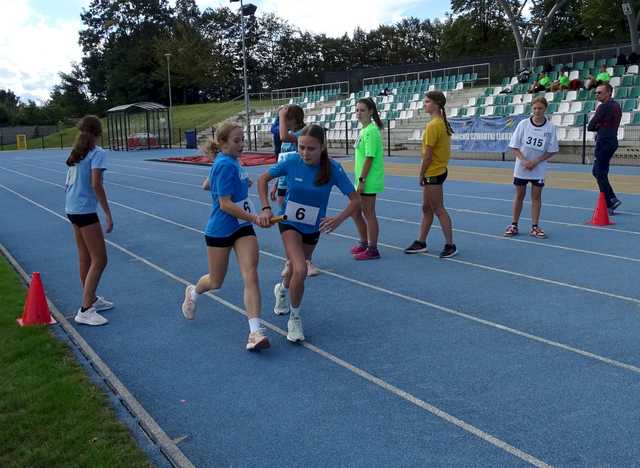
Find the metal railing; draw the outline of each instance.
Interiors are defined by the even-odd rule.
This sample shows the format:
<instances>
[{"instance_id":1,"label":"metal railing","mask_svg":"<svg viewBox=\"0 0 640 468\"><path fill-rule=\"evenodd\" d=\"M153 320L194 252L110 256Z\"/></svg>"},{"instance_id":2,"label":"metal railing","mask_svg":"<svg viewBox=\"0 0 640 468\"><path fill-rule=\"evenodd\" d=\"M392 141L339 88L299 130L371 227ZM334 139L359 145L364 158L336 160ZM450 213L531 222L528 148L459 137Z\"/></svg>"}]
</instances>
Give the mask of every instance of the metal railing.
<instances>
[{"instance_id":1,"label":"metal railing","mask_svg":"<svg viewBox=\"0 0 640 468\"><path fill-rule=\"evenodd\" d=\"M595 60L599 58L609 58L616 57L622 53L626 53L631 52L631 45L626 46L620 46L586 50L555 54L538 56L532 59L528 57L524 59L514 59L514 76L523 68L523 63L532 67L544 64L548 62L552 65L559 63L570 63L574 64L579 61Z\"/></svg>"},{"instance_id":2,"label":"metal railing","mask_svg":"<svg viewBox=\"0 0 640 468\"><path fill-rule=\"evenodd\" d=\"M448 76L453 74L457 75L472 74L478 73L478 78L474 81L487 81L487 86L490 86L491 80L491 63L476 64L425 70L414 72L386 75L374 77L364 78L362 82L363 88L369 85L409 81L428 78L431 82L434 78Z\"/></svg>"},{"instance_id":3,"label":"metal railing","mask_svg":"<svg viewBox=\"0 0 640 468\"><path fill-rule=\"evenodd\" d=\"M349 81L338 81L340 82L324 83L305 86L277 89L271 91L271 100L277 103L282 103L294 98L303 96L308 93L317 92L326 92L336 90L337 92L336 96L347 96L349 93Z\"/></svg>"}]
</instances>

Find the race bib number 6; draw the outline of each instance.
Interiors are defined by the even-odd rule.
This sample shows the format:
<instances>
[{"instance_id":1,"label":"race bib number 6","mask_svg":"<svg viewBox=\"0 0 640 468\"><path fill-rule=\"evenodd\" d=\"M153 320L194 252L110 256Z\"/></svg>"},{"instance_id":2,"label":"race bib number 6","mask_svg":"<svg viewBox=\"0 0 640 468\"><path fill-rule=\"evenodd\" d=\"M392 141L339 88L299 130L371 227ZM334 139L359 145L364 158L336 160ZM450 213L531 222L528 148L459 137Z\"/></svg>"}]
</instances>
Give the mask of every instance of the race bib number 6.
<instances>
[{"instance_id":1,"label":"race bib number 6","mask_svg":"<svg viewBox=\"0 0 640 468\"><path fill-rule=\"evenodd\" d=\"M311 206L305 205L290 201L288 201L286 207L285 213L288 220L299 223L313 226L317 224L319 213L319 208Z\"/></svg>"},{"instance_id":2,"label":"race bib number 6","mask_svg":"<svg viewBox=\"0 0 640 468\"><path fill-rule=\"evenodd\" d=\"M251 214L255 213L255 208L252 201L248 198L246 198L242 200L237 202L234 202L236 206L240 208L244 211Z\"/></svg>"}]
</instances>

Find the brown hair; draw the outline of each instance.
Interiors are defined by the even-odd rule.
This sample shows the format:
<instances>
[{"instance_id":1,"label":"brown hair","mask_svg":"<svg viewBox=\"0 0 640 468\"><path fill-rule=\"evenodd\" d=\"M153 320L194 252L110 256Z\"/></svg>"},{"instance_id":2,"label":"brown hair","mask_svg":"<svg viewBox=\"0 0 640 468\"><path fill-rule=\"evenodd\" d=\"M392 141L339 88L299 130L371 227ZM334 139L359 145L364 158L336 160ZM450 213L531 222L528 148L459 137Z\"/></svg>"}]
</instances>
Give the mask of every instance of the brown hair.
<instances>
[{"instance_id":1,"label":"brown hair","mask_svg":"<svg viewBox=\"0 0 640 468\"><path fill-rule=\"evenodd\" d=\"M94 115L87 115L80 120L77 125L79 132L76 137L70 154L66 161L67 166L73 166L84 159L90 151L95 148L97 140L102 133L102 128L100 119Z\"/></svg>"},{"instance_id":2,"label":"brown hair","mask_svg":"<svg viewBox=\"0 0 640 468\"><path fill-rule=\"evenodd\" d=\"M294 128L289 130L297 131L301 129L305 126L304 121L304 111L300 106L296 105L288 105L285 115L285 121L294 121Z\"/></svg>"},{"instance_id":3,"label":"brown hair","mask_svg":"<svg viewBox=\"0 0 640 468\"><path fill-rule=\"evenodd\" d=\"M212 143L215 145L220 146L224 143L228 142L231 133L236 129L244 130L239 124L235 122L228 121L223 123L222 123L215 133L215 138Z\"/></svg>"},{"instance_id":4,"label":"brown hair","mask_svg":"<svg viewBox=\"0 0 640 468\"><path fill-rule=\"evenodd\" d=\"M543 96L537 96L532 100L531 105L538 103L542 104L545 108L546 110L548 107L548 103L545 97Z\"/></svg>"},{"instance_id":5,"label":"brown hair","mask_svg":"<svg viewBox=\"0 0 640 468\"><path fill-rule=\"evenodd\" d=\"M357 103L365 105L372 114L372 118L375 122L379 129L383 129L384 126L379 115L376 104L371 98L367 97L367 98L358 99Z\"/></svg>"},{"instance_id":6,"label":"brown hair","mask_svg":"<svg viewBox=\"0 0 640 468\"><path fill-rule=\"evenodd\" d=\"M434 90L427 92L426 97L430 100L436 103L440 108L444 122L446 127L447 133L450 137L454 133L452 128L447 119L446 114L445 108L446 102L446 98L444 94L438 90Z\"/></svg>"},{"instance_id":7,"label":"brown hair","mask_svg":"<svg viewBox=\"0 0 640 468\"><path fill-rule=\"evenodd\" d=\"M325 131L321 126L314 124L310 124L304 127L300 136L307 136L315 138L322 145L320 164L320 170L316 178L315 183L318 186L327 184L331 178L331 165L327 149Z\"/></svg>"}]
</instances>

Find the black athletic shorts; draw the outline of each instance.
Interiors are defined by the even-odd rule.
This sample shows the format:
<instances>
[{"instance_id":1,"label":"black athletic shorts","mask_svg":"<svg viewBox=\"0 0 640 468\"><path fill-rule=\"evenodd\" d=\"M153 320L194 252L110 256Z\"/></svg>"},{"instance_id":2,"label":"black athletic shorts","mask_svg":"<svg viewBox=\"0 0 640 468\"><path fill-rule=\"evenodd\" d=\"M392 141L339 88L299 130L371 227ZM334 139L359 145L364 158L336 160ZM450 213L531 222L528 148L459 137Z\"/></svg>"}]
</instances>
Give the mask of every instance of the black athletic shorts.
<instances>
[{"instance_id":1,"label":"black athletic shorts","mask_svg":"<svg viewBox=\"0 0 640 468\"><path fill-rule=\"evenodd\" d=\"M250 236L256 236L253 226L249 225L241 228L236 231L231 235L227 237L213 237L205 235L205 239L207 247L232 247L238 239L243 237Z\"/></svg>"},{"instance_id":2,"label":"black athletic shorts","mask_svg":"<svg viewBox=\"0 0 640 468\"><path fill-rule=\"evenodd\" d=\"M88 226L100 222L97 213L89 213L87 214L67 214L68 219L70 220L72 224L80 228Z\"/></svg>"},{"instance_id":3,"label":"black athletic shorts","mask_svg":"<svg viewBox=\"0 0 640 468\"><path fill-rule=\"evenodd\" d=\"M449 171L445 171L443 174L436 176L426 176L423 178L425 186L426 185L442 185L447 178L448 172Z\"/></svg>"},{"instance_id":4,"label":"black athletic shorts","mask_svg":"<svg viewBox=\"0 0 640 468\"><path fill-rule=\"evenodd\" d=\"M281 197L285 197L287 192L287 189L285 188L278 188L277 191L277 195Z\"/></svg>"},{"instance_id":5,"label":"black athletic shorts","mask_svg":"<svg viewBox=\"0 0 640 468\"><path fill-rule=\"evenodd\" d=\"M363 197L376 197L377 195L377 193L361 193L360 195Z\"/></svg>"},{"instance_id":6,"label":"black athletic shorts","mask_svg":"<svg viewBox=\"0 0 640 468\"><path fill-rule=\"evenodd\" d=\"M540 187L544 187L544 179L523 179L515 177L514 178L513 184L516 186L525 186L530 182L533 186Z\"/></svg>"},{"instance_id":7,"label":"black athletic shorts","mask_svg":"<svg viewBox=\"0 0 640 468\"><path fill-rule=\"evenodd\" d=\"M289 230L293 230L297 232L302 236L302 240L303 244L311 245L315 245L318 243L320 236L320 232L310 234L306 234L301 232L296 228L291 225L283 223L278 223L280 233L282 233Z\"/></svg>"}]
</instances>

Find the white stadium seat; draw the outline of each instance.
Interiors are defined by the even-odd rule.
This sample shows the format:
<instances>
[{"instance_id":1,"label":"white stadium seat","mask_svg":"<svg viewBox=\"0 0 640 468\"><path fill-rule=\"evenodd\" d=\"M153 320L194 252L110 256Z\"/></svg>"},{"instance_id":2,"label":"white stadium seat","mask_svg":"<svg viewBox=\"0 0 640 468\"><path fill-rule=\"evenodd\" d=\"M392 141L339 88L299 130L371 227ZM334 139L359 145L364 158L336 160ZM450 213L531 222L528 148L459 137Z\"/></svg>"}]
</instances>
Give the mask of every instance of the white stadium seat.
<instances>
[{"instance_id":1,"label":"white stadium seat","mask_svg":"<svg viewBox=\"0 0 640 468\"><path fill-rule=\"evenodd\" d=\"M569 112L572 113L578 113L582 111L583 107L583 102L581 101L574 101L570 103L570 108Z\"/></svg>"},{"instance_id":2,"label":"white stadium seat","mask_svg":"<svg viewBox=\"0 0 640 468\"><path fill-rule=\"evenodd\" d=\"M558 108L558 110L557 112L561 114L569 113L570 111L570 103L568 102L561 102Z\"/></svg>"},{"instance_id":3,"label":"white stadium seat","mask_svg":"<svg viewBox=\"0 0 640 468\"><path fill-rule=\"evenodd\" d=\"M566 97L565 96L565 101L575 101L577 98L577 91L573 90L569 91L568 90Z\"/></svg>"},{"instance_id":4,"label":"white stadium seat","mask_svg":"<svg viewBox=\"0 0 640 468\"><path fill-rule=\"evenodd\" d=\"M621 77L612 77L609 82L610 85L615 88L621 85Z\"/></svg>"},{"instance_id":5,"label":"white stadium seat","mask_svg":"<svg viewBox=\"0 0 640 468\"><path fill-rule=\"evenodd\" d=\"M567 128L557 128L557 136L558 140L563 141L566 139Z\"/></svg>"},{"instance_id":6,"label":"white stadium seat","mask_svg":"<svg viewBox=\"0 0 640 468\"><path fill-rule=\"evenodd\" d=\"M627 70L627 74L638 74L639 72L639 66L635 64L634 65L630 65Z\"/></svg>"},{"instance_id":7,"label":"white stadium seat","mask_svg":"<svg viewBox=\"0 0 640 468\"><path fill-rule=\"evenodd\" d=\"M553 114L551 118L551 123L559 127L562 126L562 116L563 115L555 113L557 114Z\"/></svg>"}]
</instances>

